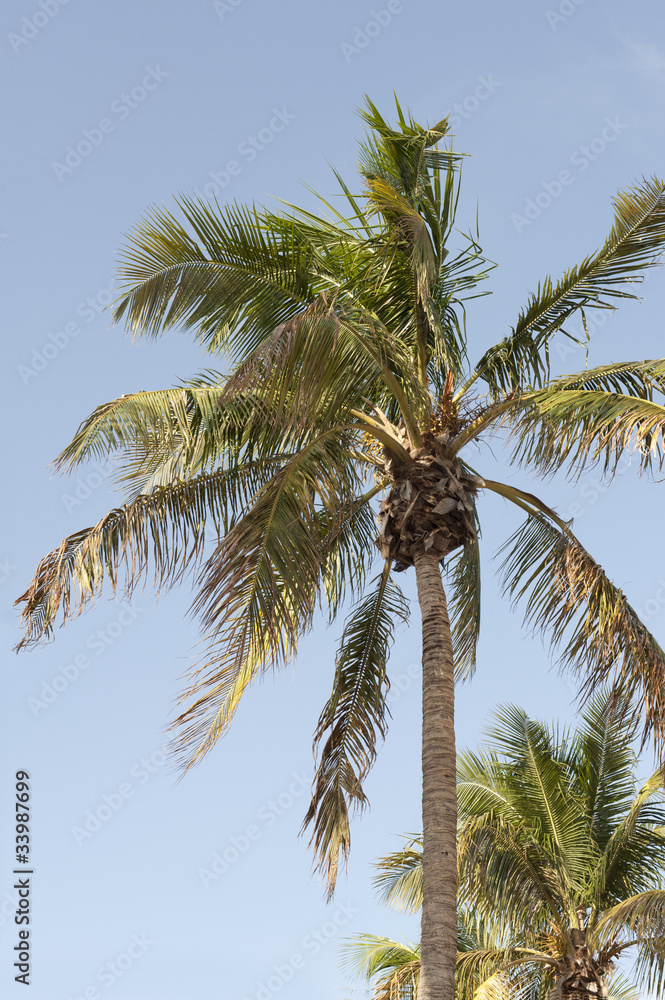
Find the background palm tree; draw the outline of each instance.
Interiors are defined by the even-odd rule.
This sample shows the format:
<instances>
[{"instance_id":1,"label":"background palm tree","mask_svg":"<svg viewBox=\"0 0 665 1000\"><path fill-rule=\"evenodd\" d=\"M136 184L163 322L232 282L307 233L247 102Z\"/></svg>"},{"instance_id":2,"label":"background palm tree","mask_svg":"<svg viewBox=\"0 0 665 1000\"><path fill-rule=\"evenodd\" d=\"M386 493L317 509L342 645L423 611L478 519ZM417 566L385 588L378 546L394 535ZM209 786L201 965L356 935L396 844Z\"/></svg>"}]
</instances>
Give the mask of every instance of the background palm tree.
<instances>
[{"instance_id":1,"label":"background palm tree","mask_svg":"<svg viewBox=\"0 0 665 1000\"><path fill-rule=\"evenodd\" d=\"M457 961L457 998L484 1000L521 996L588 999L662 992L665 965L665 796L662 766L637 790L636 777L638 762L633 747L637 726L607 693L595 697L584 712L580 728L572 733L531 720L521 709L511 706L501 709L486 744L477 752L463 752L458 757L460 946ZM347 949L347 965L374 984L374 1000L400 997L402 969L408 966L410 997L417 993L418 973L417 948L363 934ZM415 837L400 851L381 860L375 882L385 903L399 910L416 913L422 902L422 842ZM634 959L629 979L620 974L616 962L621 958Z\"/></svg>"},{"instance_id":2,"label":"background palm tree","mask_svg":"<svg viewBox=\"0 0 665 1000\"><path fill-rule=\"evenodd\" d=\"M207 752L225 730L245 689L262 670L292 659L321 602L334 619L347 595L357 600L344 627L331 697L319 720L315 740L322 748L309 813L317 859L333 891L339 862L349 850L349 811L366 803L362 785L386 726L387 657L395 620L406 617L408 607L391 573L415 566L423 634L423 761L424 893L421 991L425 1000L452 995L456 946L454 677L473 673L480 609L477 495L484 490L505 497L527 514L525 523L509 541L504 570L505 592L525 602L527 620L548 634L564 665L579 671L583 689L612 677L644 711L644 730L661 740L665 730L664 653L624 598L556 513L533 494L478 476L461 452L484 434L500 432L511 460L543 475L599 462L610 477L625 449L640 448L640 468L647 473L663 462L665 361L625 362L550 381L548 367L550 341L576 312L611 308L663 248L665 236L664 184L650 180L616 197L614 225L604 246L556 282L544 280L508 335L473 366L467 360L463 305L489 270L475 236L460 237L454 228L461 156L439 145L449 129L446 120L425 128L398 110L393 128L369 101L362 115L371 132L361 147L362 194L356 197L340 179L347 215L326 203L326 217L291 207L284 213L180 199L180 218L156 209L133 232L120 271L126 287L116 313L137 336L155 337L173 325L191 329L207 351L230 359L230 372L207 372L176 389L133 394L103 405L83 424L56 464L69 471L92 457L119 455L118 479L129 501L93 526L68 537L42 561L25 595L26 644L48 634L59 611L66 622L97 596L105 580L131 593L153 565L157 590L193 575L207 650L186 691L175 746L187 767ZM443 561L450 581L452 638L441 574ZM383 564L368 589L376 540ZM380 533L376 539L373 502L380 493Z\"/></svg>"}]
</instances>

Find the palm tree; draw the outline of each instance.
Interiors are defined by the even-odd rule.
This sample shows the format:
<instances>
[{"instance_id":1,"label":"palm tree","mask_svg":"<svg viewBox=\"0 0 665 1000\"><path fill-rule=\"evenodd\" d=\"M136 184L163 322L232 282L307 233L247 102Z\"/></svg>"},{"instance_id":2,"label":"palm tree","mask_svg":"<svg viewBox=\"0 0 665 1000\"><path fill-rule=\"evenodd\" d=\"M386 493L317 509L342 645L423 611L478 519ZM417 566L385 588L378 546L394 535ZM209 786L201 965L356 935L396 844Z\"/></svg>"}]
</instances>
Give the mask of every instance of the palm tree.
<instances>
[{"instance_id":1,"label":"palm tree","mask_svg":"<svg viewBox=\"0 0 665 1000\"><path fill-rule=\"evenodd\" d=\"M420 977L420 945L408 941L402 942L376 935L360 934L344 943L342 965L356 979L363 980L371 986L371 1000L418 1000ZM406 851L383 859L378 868L386 867L389 878L395 879L395 867L399 867L407 881L417 880L419 890L417 905L400 905L398 901L394 908L418 912L422 903L422 839L413 841ZM463 955L496 946L497 940L491 937L486 926L467 912L458 913L457 962ZM514 982L508 985L497 976L490 985L486 985L477 974L475 986L475 1000L517 1000ZM533 977L520 983L520 1000L538 1000L539 981ZM416 867L405 866L405 853L417 857Z\"/></svg>"},{"instance_id":2,"label":"palm tree","mask_svg":"<svg viewBox=\"0 0 665 1000\"><path fill-rule=\"evenodd\" d=\"M640 989L661 994L665 969L665 769L662 765L638 790L636 783L637 759L632 747L638 728L615 698L603 692L590 701L578 730L572 733L529 719L522 710L511 705L500 710L486 745L478 753L466 752L458 756L460 944L457 961L457 1000L497 1000L501 997L572 998L576 1000L640 995ZM372 1000L410 1000L418 995L418 947L362 934L347 947L347 965L373 984ZM416 913L422 902L422 840L414 838L400 851L381 860L375 882L385 903L396 909ZM615 962L623 956L635 958L629 982L620 974Z\"/></svg>"},{"instance_id":3,"label":"palm tree","mask_svg":"<svg viewBox=\"0 0 665 1000\"><path fill-rule=\"evenodd\" d=\"M313 824L313 845L330 890L349 849L349 813L367 803L362 785L386 729L387 658L395 621L408 613L394 574L414 566L422 618L423 654L423 818L425 850L421 993L426 1000L452 995L456 943L454 676L470 676L474 669L480 610L477 495L488 492L504 497L526 514L526 522L509 541L503 579L507 594L525 602L527 620L550 637L564 665L580 673L583 691L610 678L635 696L649 731L660 741L665 731L664 654L626 600L557 514L533 494L477 475L461 452L483 435L499 432L513 461L543 475L599 463L610 477L622 453L639 446L640 469L648 473L663 460L665 360L621 363L551 380L548 365L550 343L574 315L614 307L665 246L665 184L652 179L616 196L614 225L604 246L555 282L544 280L507 336L472 365L467 360L464 301L476 295L489 268L475 236L461 237L454 228L462 157L446 146L447 120L425 128L398 109L393 128L369 101L362 115L370 131L361 148L362 195L355 196L339 176L346 215L325 201L325 216L292 207L280 212L179 199L179 216L157 208L135 227L121 262L124 290L115 315L138 337L156 337L173 326L192 330L206 351L222 358L224 372L209 371L171 390L135 393L102 405L85 421L55 464L70 471L91 457L116 455L128 502L91 527L70 536L42 560L24 596L25 645L49 634L60 611L63 622L78 614L100 591L105 580L131 594L153 564L157 590L193 575L206 652L191 676L174 746L186 767L202 757L225 730L246 687L267 668L290 661L321 604L334 619L347 596L356 601L343 629L332 692L316 728L315 745L322 747L306 825ZM441 572L443 562L448 575L452 634ZM383 562L368 588L377 542ZM381 493L377 539L373 503Z\"/></svg>"},{"instance_id":4,"label":"palm tree","mask_svg":"<svg viewBox=\"0 0 665 1000\"><path fill-rule=\"evenodd\" d=\"M420 947L409 942L400 943L391 939L367 934L358 936L355 941L348 943L344 949L343 966L357 978L361 978L371 984L371 1000L417 1000L420 965Z\"/></svg>"}]
</instances>

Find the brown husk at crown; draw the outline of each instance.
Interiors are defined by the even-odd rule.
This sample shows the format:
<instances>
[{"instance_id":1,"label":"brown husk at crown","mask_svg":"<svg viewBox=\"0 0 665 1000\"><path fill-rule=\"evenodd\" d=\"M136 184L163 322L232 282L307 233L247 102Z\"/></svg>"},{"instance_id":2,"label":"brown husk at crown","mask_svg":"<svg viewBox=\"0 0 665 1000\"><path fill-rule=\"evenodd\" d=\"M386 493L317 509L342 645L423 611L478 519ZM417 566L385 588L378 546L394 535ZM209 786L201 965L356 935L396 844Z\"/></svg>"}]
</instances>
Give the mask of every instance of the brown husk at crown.
<instances>
[{"instance_id":1,"label":"brown husk at crown","mask_svg":"<svg viewBox=\"0 0 665 1000\"><path fill-rule=\"evenodd\" d=\"M423 437L424 447L415 450L410 446L406 432L401 433L403 445L414 460L415 465L405 466L392 457L385 457L385 476L392 484L389 494L381 505L379 516L380 532L376 542L384 559L393 558L395 571L404 570L414 564L414 556L418 551L431 552L441 559L476 535L471 497L476 491L469 478L463 472L458 460L448 456L446 446L449 436L446 431L435 436L427 432Z\"/></svg>"}]
</instances>

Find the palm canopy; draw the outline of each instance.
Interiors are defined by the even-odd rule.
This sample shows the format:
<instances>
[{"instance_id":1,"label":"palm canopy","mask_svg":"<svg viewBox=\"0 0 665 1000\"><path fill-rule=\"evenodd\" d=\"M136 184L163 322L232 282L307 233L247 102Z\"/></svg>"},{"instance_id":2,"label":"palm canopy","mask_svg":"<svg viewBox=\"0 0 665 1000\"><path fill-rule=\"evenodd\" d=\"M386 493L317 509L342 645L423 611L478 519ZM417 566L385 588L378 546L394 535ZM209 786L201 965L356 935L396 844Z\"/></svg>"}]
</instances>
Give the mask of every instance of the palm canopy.
<instances>
[{"instance_id":1,"label":"palm canopy","mask_svg":"<svg viewBox=\"0 0 665 1000\"><path fill-rule=\"evenodd\" d=\"M591 699L575 732L543 725L512 705L499 710L486 743L477 751L458 755L459 834L458 845L460 927L457 966L457 998L496 1000L500 996L639 996L641 990L661 992L665 967L665 802L662 766L639 788L636 783L637 759L632 747L637 726L606 691ZM405 949L390 940L361 935L347 950L347 966L373 983L375 1000L401 988L399 973L411 950L410 988L418 990L417 945ZM400 851L379 861L375 885L382 900L394 909L415 913L422 903L422 851L420 838L414 837ZM635 960L627 980L615 965L620 957ZM368 960L383 955L384 965Z\"/></svg>"},{"instance_id":2,"label":"palm canopy","mask_svg":"<svg viewBox=\"0 0 665 1000\"><path fill-rule=\"evenodd\" d=\"M461 969L473 974L544 966L553 995L607 996L607 980L619 955L634 955L633 980L638 989L661 991L665 966L665 822L664 767L660 767L639 789L636 785L637 760L631 746L637 734L635 724L610 695L603 693L590 701L577 732L558 731L528 718L522 710L509 706L500 711L486 750L460 755L458 794L461 820L458 847L461 904L488 918L491 913L501 931L517 931L512 947L463 959Z\"/></svg>"},{"instance_id":3,"label":"palm canopy","mask_svg":"<svg viewBox=\"0 0 665 1000\"><path fill-rule=\"evenodd\" d=\"M173 746L187 767L202 757L225 731L244 691L266 668L290 661L321 605L333 620L348 598L354 602L343 629L332 692L315 733L321 750L310 811L318 860L333 887L339 861L349 850L349 812L366 803L362 785L386 728L387 659L395 622L408 612L393 573L411 566L418 551L445 559L458 675L474 672L480 608L477 496L486 491L508 498L527 518L508 543L503 578L505 593L523 605L528 622L548 635L563 664L579 674L582 688L610 679L634 696L644 715L644 731L662 742L665 732L664 653L623 596L556 513L533 494L480 476L466 464L464 448L485 434L500 433L510 460L543 476L558 470L572 477L596 462L610 478L622 453L639 449L641 471L650 475L663 462L665 360L615 364L551 380L547 362L550 343L576 313L615 307L665 247L665 185L657 179L644 181L615 198L615 220L606 243L556 282L544 279L507 335L474 366L467 358L464 301L478 294L489 269L475 235L460 237L454 226L462 158L447 144L448 120L424 128L398 108L394 127L368 102L361 114L369 130L360 150L363 191L356 195L339 176L345 211L325 202L321 215L289 206L281 212L179 198L177 213L154 209L130 235L119 272L125 287L115 314L136 337L156 337L173 326L193 331L205 351L223 359L223 371L209 370L173 389L132 394L102 405L82 425L55 465L69 472L90 458L117 456L117 479L128 501L92 526L70 536L42 560L24 596L25 645L49 635L59 613L65 623L95 599L105 583L128 594L150 576L157 591L191 576L196 590L193 607L201 622L206 652L189 677ZM374 523L381 494L379 538Z\"/></svg>"}]
</instances>

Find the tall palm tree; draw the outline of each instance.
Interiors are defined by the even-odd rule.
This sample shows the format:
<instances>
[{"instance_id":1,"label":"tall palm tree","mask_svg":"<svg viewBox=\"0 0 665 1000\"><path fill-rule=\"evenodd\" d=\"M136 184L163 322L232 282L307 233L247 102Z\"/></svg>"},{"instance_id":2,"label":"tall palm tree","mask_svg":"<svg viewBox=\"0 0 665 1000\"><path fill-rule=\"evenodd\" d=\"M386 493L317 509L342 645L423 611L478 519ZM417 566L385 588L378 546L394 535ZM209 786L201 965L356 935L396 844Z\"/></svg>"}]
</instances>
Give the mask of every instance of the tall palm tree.
<instances>
[{"instance_id":1,"label":"tall palm tree","mask_svg":"<svg viewBox=\"0 0 665 1000\"><path fill-rule=\"evenodd\" d=\"M588 704L579 729L572 733L529 719L521 708L503 707L485 745L478 753L462 752L458 758L460 932L457 965L457 1000L499 1000L500 996L587 1000L662 991L665 969L665 770L662 766L638 789L636 782L637 759L631 745L636 735L636 723L609 694L601 693ZM410 1000L418 996L418 947L362 934L346 950L347 966L373 983L373 1000ZM422 841L415 837L400 851L381 860L375 882L384 902L401 911L417 912L422 903ZM635 960L627 982L616 965L619 958Z\"/></svg>"},{"instance_id":2,"label":"tall palm tree","mask_svg":"<svg viewBox=\"0 0 665 1000\"><path fill-rule=\"evenodd\" d=\"M506 336L474 365L467 360L464 301L476 295L489 267L474 236L460 237L454 227L462 156L439 145L448 132L447 120L425 128L398 109L394 128L369 101L362 115L370 131L361 146L362 194L356 196L339 176L346 215L325 201L325 216L289 206L283 213L179 199L178 215L154 209L132 233L119 271L125 287L115 315L138 337L155 337L172 327L189 328L207 351L223 359L224 373L210 371L174 389L125 396L100 407L85 421L55 464L70 471L90 458L118 454L127 503L45 556L24 596L25 644L49 634L59 611L66 622L93 600L106 580L130 593L153 565L158 590L192 575L207 651L185 694L175 746L187 766L207 752L225 730L245 689L264 669L291 659L321 603L334 619L347 595L356 601L344 627L332 691L314 735L321 750L307 825L311 823L317 860L333 891L339 863L349 851L349 812L367 802L362 785L386 728L387 658L395 621L408 613L393 573L415 567L423 635L423 822L424 828L423 997L429 1000L452 996L456 932L454 672L468 677L474 669L480 605L477 495L488 492L507 499L527 515L509 542L503 581L508 595L525 602L527 620L547 634L586 689L610 677L636 696L648 731L661 740L665 729L664 653L622 595L556 512L531 493L477 475L463 450L484 435L500 432L510 460L543 475L599 462L610 477L622 453L639 446L640 470L649 472L663 460L665 360L615 364L552 380L548 368L550 343L574 315L614 307L665 246L665 184L652 179L616 196L614 225L604 246L555 282L544 280ZM442 562L449 576L452 636L441 572ZM382 567L367 589L377 541ZM380 494L378 539L373 519Z\"/></svg>"}]
</instances>

